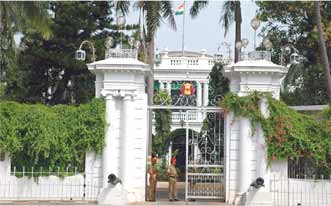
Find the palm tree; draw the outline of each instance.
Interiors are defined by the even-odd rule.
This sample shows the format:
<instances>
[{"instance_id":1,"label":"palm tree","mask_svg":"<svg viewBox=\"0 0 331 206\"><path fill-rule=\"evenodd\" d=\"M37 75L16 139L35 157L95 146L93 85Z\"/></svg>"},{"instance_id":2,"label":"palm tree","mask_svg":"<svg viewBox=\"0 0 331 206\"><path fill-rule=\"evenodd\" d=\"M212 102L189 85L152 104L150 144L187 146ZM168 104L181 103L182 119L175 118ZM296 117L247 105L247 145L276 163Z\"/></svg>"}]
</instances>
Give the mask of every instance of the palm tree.
<instances>
[{"instance_id":1,"label":"palm tree","mask_svg":"<svg viewBox=\"0 0 331 206\"><path fill-rule=\"evenodd\" d=\"M36 29L40 31L44 37L49 37L50 34L48 13L47 12L47 8L45 7L45 3L41 2L25 2L27 1L19 2L20 1L14 2L6 1L2 1L0 4L0 37L11 38L16 32L20 32L24 30Z\"/></svg>"},{"instance_id":2,"label":"palm tree","mask_svg":"<svg viewBox=\"0 0 331 206\"><path fill-rule=\"evenodd\" d=\"M242 19L240 1L238 0L236 1L228 1L224 2L223 7L221 13L220 23L221 23L225 30L224 36L226 36L229 30L230 25L234 22L235 22L235 43L241 41L241 25ZM207 1L194 1L192 6L190 9L190 14L192 18L194 18L198 15L201 10L207 7L209 2ZM239 56L240 50L239 50L235 48L235 62L239 62Z\"/></svg>"},{"instance_id":3,"label":"palm tree","mask_svg":"<svg viewBox=\"0 0 331 206\"><path fill-rule=\"evenodd\" d=\"M12 2L8 1L1 1L0 4L0 69L1 75L6 69L7 65L12 64L14 56L13 54L14 50L14 35L18 32L26 31L30 30L35 29L39 30L44 37L49 37L51 33L49 27L49 20L47 10L45 3L39 2L22 2L16 1Z\"/></svg>"},{"instance_id":4,"label":"palm tree","mask_svg":"<svg viewBox=\"0 0 331 206\"><path fill-rule=\"evenodd\" d=\"M331 81L330 68L326 46L324 36L324 32L322 26L322 21L320 11L320 2L318 1L314 1L314 10L316 23L319 35L319 49L320 47L321 60L324 67L324 71L326 80L326 84L329 101L328 100L330 108L331 106Z\"/></svg>"},{"instance_id":5,"label":"palm tree","mask_svg":"<svg viewBox=\"0 0 331 206\"><path fill-rule=\"evenodd\" d=\"M159 28L163 19L165 19L169 22L171 27L176 31L176 25L174 15L172 8L172 1L137 1L134 6L140 10L143 21L142 25L143 29L143 38L145 41L142 45L147 48L143 50L148 53L145 53L145 57L146 55L145 61L151 65L151 69L153 74L154 66L154 59L155 53L154 55L155 43L155 36L156 32ZM118 1L115 5L116 10L122 12L125 16L129 12L129 8L130 2L128 1ZM154 80L152 75L151 75L148 81L148 86L147 90L148 90L149 99L148 103L152 105L153 90Z\"/></svg>"}]
</instances>

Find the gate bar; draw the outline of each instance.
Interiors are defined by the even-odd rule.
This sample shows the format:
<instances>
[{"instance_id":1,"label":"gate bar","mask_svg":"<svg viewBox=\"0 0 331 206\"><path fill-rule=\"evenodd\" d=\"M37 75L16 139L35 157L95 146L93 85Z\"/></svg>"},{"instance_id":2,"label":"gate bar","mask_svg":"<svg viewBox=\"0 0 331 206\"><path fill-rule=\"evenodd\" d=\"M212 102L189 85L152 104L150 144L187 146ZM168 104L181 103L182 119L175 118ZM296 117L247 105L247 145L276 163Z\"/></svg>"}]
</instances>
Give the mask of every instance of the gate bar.
<instances>
[{"instance_id":1,"label":"gate bar","mask_svg":"<svg viewBox=\"0 0 331 206\"><path fill-rule=\"evenodd\" d=\"M186 121L186 157L185 155L186 163L186 169L185 167L186 172L185 177L186 175L185 182L185 199L187 202L188 190L188 158L189 150L188 146L189 134L188 135L189 129L188 121ZM186 111L186 115L188 115L188 111Z\"/></svg>"}]
</instances>

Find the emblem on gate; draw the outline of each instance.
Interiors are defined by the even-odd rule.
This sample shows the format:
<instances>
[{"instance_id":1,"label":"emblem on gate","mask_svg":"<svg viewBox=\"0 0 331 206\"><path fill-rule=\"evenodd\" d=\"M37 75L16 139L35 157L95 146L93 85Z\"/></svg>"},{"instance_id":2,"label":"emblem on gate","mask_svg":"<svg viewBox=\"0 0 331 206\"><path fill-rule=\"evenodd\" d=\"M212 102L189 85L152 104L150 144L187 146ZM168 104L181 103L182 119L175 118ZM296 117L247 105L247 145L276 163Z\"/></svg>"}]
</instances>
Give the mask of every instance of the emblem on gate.
<instances>
[{"instance_id":1,"label":"emblem on gate","mask_svg":"<svg viewBox=\"0 0 331 206\"><path fill-rule=\"evenodd\" d=\"M181 87L180 91L182 92L180 93L186 96L191 96L193 95L195 90L193 85L192 83L184 82Z\"/></svg>"}]
</instances>

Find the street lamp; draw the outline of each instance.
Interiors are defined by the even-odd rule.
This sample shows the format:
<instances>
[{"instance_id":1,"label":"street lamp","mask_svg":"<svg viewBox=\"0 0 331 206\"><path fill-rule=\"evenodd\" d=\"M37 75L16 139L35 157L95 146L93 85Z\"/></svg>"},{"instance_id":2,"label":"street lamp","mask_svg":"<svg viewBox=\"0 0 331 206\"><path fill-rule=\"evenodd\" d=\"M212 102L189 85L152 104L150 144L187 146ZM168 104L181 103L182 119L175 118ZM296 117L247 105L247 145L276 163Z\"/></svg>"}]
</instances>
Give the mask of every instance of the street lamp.
<instances>
[{"instance_id":1,"label":"street lamp","mask_svg":"<svg viewBox=\"0 0 331 206\"><path fill-rule=\"evenodd\" d=\"M124 16L118 16L116 19L116 24L121 28L126 24L126 20Z\"/></svg>"},{"instance_id":2,"label":"street lamp","mask_svg":"<svg viewBox=\"0 0 331 206\"><path fill-rule=\"evenodd\" d=\"M108 36L105 43L105 46L107 50L111 48L114 44L114 41L112 37L110 36Z\"/></svg>"},{"instance_id":3,"label":"street lamp","mask_svg":"<svg viewBox=\"0 0 331 206\"><path fill-rule=\"evenodd\" d=\"M290 55L290 64L288 65L295 64L299 64L305 58L301 55L299 55L299 51L291 44L287 44L281 47L281 55L280 59L281 61L281 65L283 65L285 64L285 60L284 55ZM291 55L292 49L294 51Z\"/></svg>"},{"instance_id":4,"label":"street lamp","mask_svg":"<svg viewBox=\"0 0 331 206\"><path fill-rule=\"evenodd\" d=\"M246 48L248 46L249 42L250 41L246 38L245 38L241 40L242 46L244 48Z\"/></svg>"},{"instance_id":5,"label":"street lamp","mask_svg":"<svg viewBox=\"0 0 331 206\"><path fill-rule=\"evenodd\" d=\"M269 50L272 48L272 42L267 38L266 37L263 41L263 44L266 49Z\"/></svg>"},{"instance_id":6,"label":"street lamp","mask_svg":"<svg viewBox=\"0 0 331 206\"><path fill-rule=\"evenodd\" d=\"M80 45L78 50L76 50L75 55L75 59L78 60L85 61L86 57L86 51L81 49L84 44L87 44L90 48L92 51L92 59L91 59L93 63L96 59L95 50L93 43L87 40L84 40Z\"/></svg>"},{"instance_id":7,"label":"street lamp","mask_svg":"<svg viewBox=\"0 0 331 206\"><path fill-rule=\"evenodd\" d=\"M256 48L256 32L258 28L259 28L261 23L259 19L256 17L255 17L251 20L250 24L251 22L251 27L253 28L254 32L254 51Z\"/></svg>"},{"instance_id":8,"label":"street lamp","mask_svg":"<svg viewBox=\"0 0 331 206\"><path fill-rule=\"evenodd\" d=\"M240 41L236 42L235 46L236 48L237 50L238 48L240 59L240 60L244 60L246 55L244 53L245 56L242 55L240 51L241 51L242 48L246 48L248 46L249 42L250 41L246 38L245 38Z\"/></svg>"}]
</instances>

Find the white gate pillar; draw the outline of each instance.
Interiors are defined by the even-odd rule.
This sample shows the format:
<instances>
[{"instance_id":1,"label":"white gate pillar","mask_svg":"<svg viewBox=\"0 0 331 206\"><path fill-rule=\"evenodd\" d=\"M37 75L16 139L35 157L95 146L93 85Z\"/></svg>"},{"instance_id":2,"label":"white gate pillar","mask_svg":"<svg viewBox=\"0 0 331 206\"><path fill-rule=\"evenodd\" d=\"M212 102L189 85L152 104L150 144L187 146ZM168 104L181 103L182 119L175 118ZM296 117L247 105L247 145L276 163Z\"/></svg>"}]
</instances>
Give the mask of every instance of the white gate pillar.
<instances>
[{"instance_id":1,"label":"white gate pillar","mask_svg":"<svg viewBox=\"0 0 331 206\"><path fill-rule=\"evenodd\" d=\"M141 62L136 59L136 51L132 50L110 49L108 53L110 58L88 64L88 69L97 75L96 96L105 96L106 106L105 146L102 155L102 188L101 193L98 198L98 203L102 205L124 205L137 202L145 202L145 197L146 161L148 137L148 122L146 85L145 80L150 71L149 66ZM111 173L115 175L122 181L114 185L108 182L108 177Z\"/></svg>"},{"instance_id":2,"label":"white gate pillar","mask_svg":"<svg viewBox=\"0 0 331 206\"><path fill-rule=\"evenodd\" d=\"M241 117L240 120L240 133L239 150L239 154L240 162L238 170L239 170L239 176L238 174L239 184L239 189L238 191L240 195L244 194L249 188L251 176L250 164L251 164L251 135L252 135L251 130L251 126L250 122L248 118Z\"/></svg>"},{"instance_id":3,"label":"white gate pillar","mask_svg":"<svg viewBox=\"0 0 331 206\"><path fill-rule=\"evenodd\" d=\"M199 81L197 81L197 106L200 106L198 107L202 106L202 89L201 82Z\"/></svg>"},{"instance_id":4,"label":"white gate pillar","mask_svg":"<svg viewBox=\"0 0 331 206\"><path fill-rule=\"evenodd\" d=\"M105 131L105 146L103 150L102 159L102 169L103 167L102 174L103 178L102 179L102 187L105 188L108 186L108 174L114 174L118 176L119 172L120 160L120 135L118 130L119 126L119 110L116 106L116 102L116 98L111 95L107 95L105 98L106 104L106 121L107 125ZM111 162L109 157L112 157Z\"/></svg>"},{"instance_id":5,"label":"white gate pillar","mask_svg":"<svg viewBox=\"0 0 331 206\"><path fill-rule=\"evenodd\" d=\"M1 180L4 180L10 177L11 162L11 158L7 152L2 152L0 149L0 177L4 178ZM4 187L3 189L5 189Z\"/></svg>"},{"instance_id":6,"label":"white gate pillar","mask_svg":"<svg viewBox=\"0 0 331 206\"><path fill-rule=\"evenodd\" d=\"M227 172L226 177L226 201L229 203L235 203L235 205L272 205L272 200L270 184L270 171L267 165L267 148L264 140L263 131L259 125L253 132L249 119L244 117L233 117L233 115L228 115L226 122L232 122L226 124L226 139L225 141L227 146L225 155L226 159ZM259 52L255 51L248 55L249 59L226 66L224 70L224 75L230 79L230 90L240 96L245 96L254 91L266 92L270 92L274 98L279 99L280 93L281 80L287 73L287 68L272 63L270 53L265 51ZM258 177L262 177L265 182L265 187L257 189L249 185ZM267 104L265 100L261 100L260 107L263 115L268 116Z\"/></svg>"},{"instance_id":7,"label":"white gate pillar","mask_svg":"<svg viewBox=\"0 0 331 206\"><path fill-rule=\"evenodd\" d=\"M204 81L203 88L203 106L208 106L209 100L209 85L207 80L205 83Z\"/></svg>"}]
</instances>

